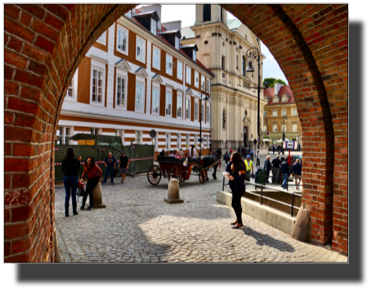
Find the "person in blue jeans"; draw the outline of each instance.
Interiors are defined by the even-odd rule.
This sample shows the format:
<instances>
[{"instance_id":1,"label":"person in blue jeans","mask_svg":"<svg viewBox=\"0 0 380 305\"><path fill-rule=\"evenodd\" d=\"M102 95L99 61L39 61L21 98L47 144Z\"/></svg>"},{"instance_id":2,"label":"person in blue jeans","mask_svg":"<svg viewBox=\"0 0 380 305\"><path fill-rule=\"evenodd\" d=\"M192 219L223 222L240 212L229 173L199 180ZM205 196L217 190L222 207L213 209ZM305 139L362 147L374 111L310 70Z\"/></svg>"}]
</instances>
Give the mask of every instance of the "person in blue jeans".
<instances>
[{"instance_id":1,"label":"person in blue jeans","mask_svg":"<svg viewBox=\"0 0 380 305\"><path fill-rule=\"evenodd\" d=\"M289 174L289 166L288 162L284 159L281 164L281 170L283 179L283 183L282 183L281 187L285 189L287 188L287 183Z\"/></svg>"},{"instance_id":2,"label":"person in blue jeans","mask_svg":"<svg viewBox=\"0 0 380 305\"><path fill-rule=\"evenodd\" d=\"M76 197L76 193L78 185L78 175L80 167L80 163L75 156L73 148L68 148L66 155L62 162L61 166L64 173L65 200L65 216L68 217L69 215L69 207L70 193L71 193L72 198L73 216L78 214L76 209L77 207Z\"/></svg>"},{"instance_id":3,"label":"person in blue jeans","mask_svg":"<svg viewBox=\"0 0 380 305\"><path fill-rule=\"evenodd\" d=\"M115 158L113 157L111 152L109 152L107 157L105 158L106 172L104 180L103 185L105 185L107 180L108 175L111 174L111 183L114 184L113 180L114 176L114 171L116 168L117 162Z\"/></svg>"}]
</instances>

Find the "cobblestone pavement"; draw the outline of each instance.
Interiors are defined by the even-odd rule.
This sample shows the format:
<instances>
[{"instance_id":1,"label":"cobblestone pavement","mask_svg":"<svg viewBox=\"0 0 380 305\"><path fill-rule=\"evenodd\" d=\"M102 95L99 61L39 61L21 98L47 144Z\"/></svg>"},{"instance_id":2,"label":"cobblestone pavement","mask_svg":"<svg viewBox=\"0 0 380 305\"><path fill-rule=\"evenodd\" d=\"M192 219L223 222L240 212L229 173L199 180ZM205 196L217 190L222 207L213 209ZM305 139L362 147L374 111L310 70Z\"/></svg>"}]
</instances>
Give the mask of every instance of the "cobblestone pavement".
<instances>
[{"instance_id":1,"label":"cobblestone pavement","mask_svg":"<svg viewBox=\"0 0 380 305\"><path fill-rule=\"evenodd\" d=\"M78 211L79 215L73 217L70 203L70 217L64 217L64 188L56 188L56 225L59 244L64 262L107 262L118 263L205 262L347 262L347 258L327 249L296 241L288 235L249 216L243 214L244 228L236 230L231 229L230 222L235 220L234 211L229 207L215 201L217 191L221 190L222 171L218 171L218 180L210 180L201 186L196 175L180 185L180 194L184 204L167 204L162 201L167 196L168 179L162 179L159 185L153 186L149 184L145 175L127 179L125 184L121 184L119 179L115 185L102 185L103 201L108 208L91 211Z\"/></svg>"}]
</instances>

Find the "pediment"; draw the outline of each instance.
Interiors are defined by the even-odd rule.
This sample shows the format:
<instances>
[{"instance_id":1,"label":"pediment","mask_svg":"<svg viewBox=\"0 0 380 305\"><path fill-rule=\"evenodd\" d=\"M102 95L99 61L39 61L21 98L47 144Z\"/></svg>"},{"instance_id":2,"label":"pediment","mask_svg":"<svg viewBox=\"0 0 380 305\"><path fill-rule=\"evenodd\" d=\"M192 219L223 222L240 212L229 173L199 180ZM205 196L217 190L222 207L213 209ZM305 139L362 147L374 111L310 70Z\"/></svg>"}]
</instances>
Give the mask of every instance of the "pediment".
<instances>
[{"instance_id":1,"label":"pediment","mask_svg":"<svg viewBox=\"0 0 380 305\"><path fill-rule=\"evenodd\" d=\"M155 74L152 78L152 80L158 83L162 84L164 83L162 78L161 78L159 74Z\"/></svg>"},{"instance_id":2,"label":"pediment","mask_svg":"<svg viewBox=\"0 0 380 305\"><path fill-rule=\"evenodd\" d=\"M141 76L145 78L148 78L148 74L144 68L140 67L135 71L136 75L137 75Z\"/></svg>"},{"instance_id":3,"label":"pediment","mask_svg":"<svg viewBox=\"0 0 380 305\"><path fill-rule=\"evenodd\" d=\"M116 67L127 71L131 71L132 70L130 66L126 60L124 59L122 59L115 63L115 65Z\"/></svg>"},{"instance_id":4,"label":"pediment","mask_svg":"<svg viewBox=\"0 0 380 305\"><path fill-rule=\"evenodd\" d=\"M186 94L193 96L194 96L194 92L190 89L192 88L188 88L187 87Z\"/></svg>"}]
</instances>

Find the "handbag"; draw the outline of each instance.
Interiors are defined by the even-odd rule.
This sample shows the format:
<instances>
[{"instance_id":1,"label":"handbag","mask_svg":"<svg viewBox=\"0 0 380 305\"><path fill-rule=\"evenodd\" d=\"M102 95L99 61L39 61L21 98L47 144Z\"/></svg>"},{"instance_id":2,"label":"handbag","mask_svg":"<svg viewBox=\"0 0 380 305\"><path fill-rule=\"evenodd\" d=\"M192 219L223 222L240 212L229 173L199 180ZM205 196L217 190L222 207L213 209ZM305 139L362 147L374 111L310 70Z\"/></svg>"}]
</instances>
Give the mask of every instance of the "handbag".
<instances>
[{"instance_id":1,"label":"handbag","mask_svg":"<svg viewBox=\"0 0 380 305\"><path fill-rule=\"evenodd\" d=\"M84 196L84 183L81 181L78 182L77 196L81 196L80 197Z\"/></svg>"}]
</instances>

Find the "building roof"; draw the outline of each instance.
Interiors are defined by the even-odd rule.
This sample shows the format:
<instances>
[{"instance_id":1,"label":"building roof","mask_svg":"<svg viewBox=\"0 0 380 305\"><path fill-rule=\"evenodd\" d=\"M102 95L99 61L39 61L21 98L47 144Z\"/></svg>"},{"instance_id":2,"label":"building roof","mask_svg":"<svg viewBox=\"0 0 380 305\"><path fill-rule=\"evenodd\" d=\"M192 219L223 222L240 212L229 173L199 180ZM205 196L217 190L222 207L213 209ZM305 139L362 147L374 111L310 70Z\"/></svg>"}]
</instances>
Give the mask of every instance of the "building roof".
<instances>
[{"instance_id":1,"label":"building roof","mask_svg":"<svg viewBox=\"0 0 380 305\"><path fill-rule=\"evenodd\" d=\"M170 44L161 34L172 32L180 32L177 30L171 31L167 31L167 29L163 26L161 24L161 33L157 33L156 37L163 41L164 42L177 51L178 51L175 47ZM180 42L180 48L179 52L185 56L189 59L193 61L199 66L213 76L215 75L201 63L198 59L195 61L182 50L181 46L182 46ZM133 17L136 15L132 15L132 19L130 19L141 27L145 29L145 27L135 18ZM138 9L135 9L135 14L141 14L141 10L140 12ZM146 13L148 14L152 13L150 12Z\"/></svg>"},{"instance_id":2,"label":"building roof","mask_svg":"<svg viewBox=\"0 0 380 305\"><path fill-rule=\"evenodd\" d=\"M277 95L280 97L280 102L276 103L273 102L273 97L275 96L274 92L275 88L274 87L265 89L264 92L264 97L268 97L270 99L267 105L273 105L286 104L290 104L295 103L295 100L292 92L290 88L290 86L282 86L279 91ZM290 97L288 101L286 103L282 102L282 98L284 95L288 95Z\"/></svg>"},{"instance_id":3,"label":"building roof","mask_svg":"<svg viewBox=\"0 0 380 305\"><path fill-rule=\"evenodd\" d=\"M195 38L195 34L191 27L185 27L181 29L182 37L181 39L185 40L186 39L191 39ZM227 21L227 26L231 31L235 31L239 28L242 23L240 20L236 19L232 19Z\"/></svg>"}]
</instances>

